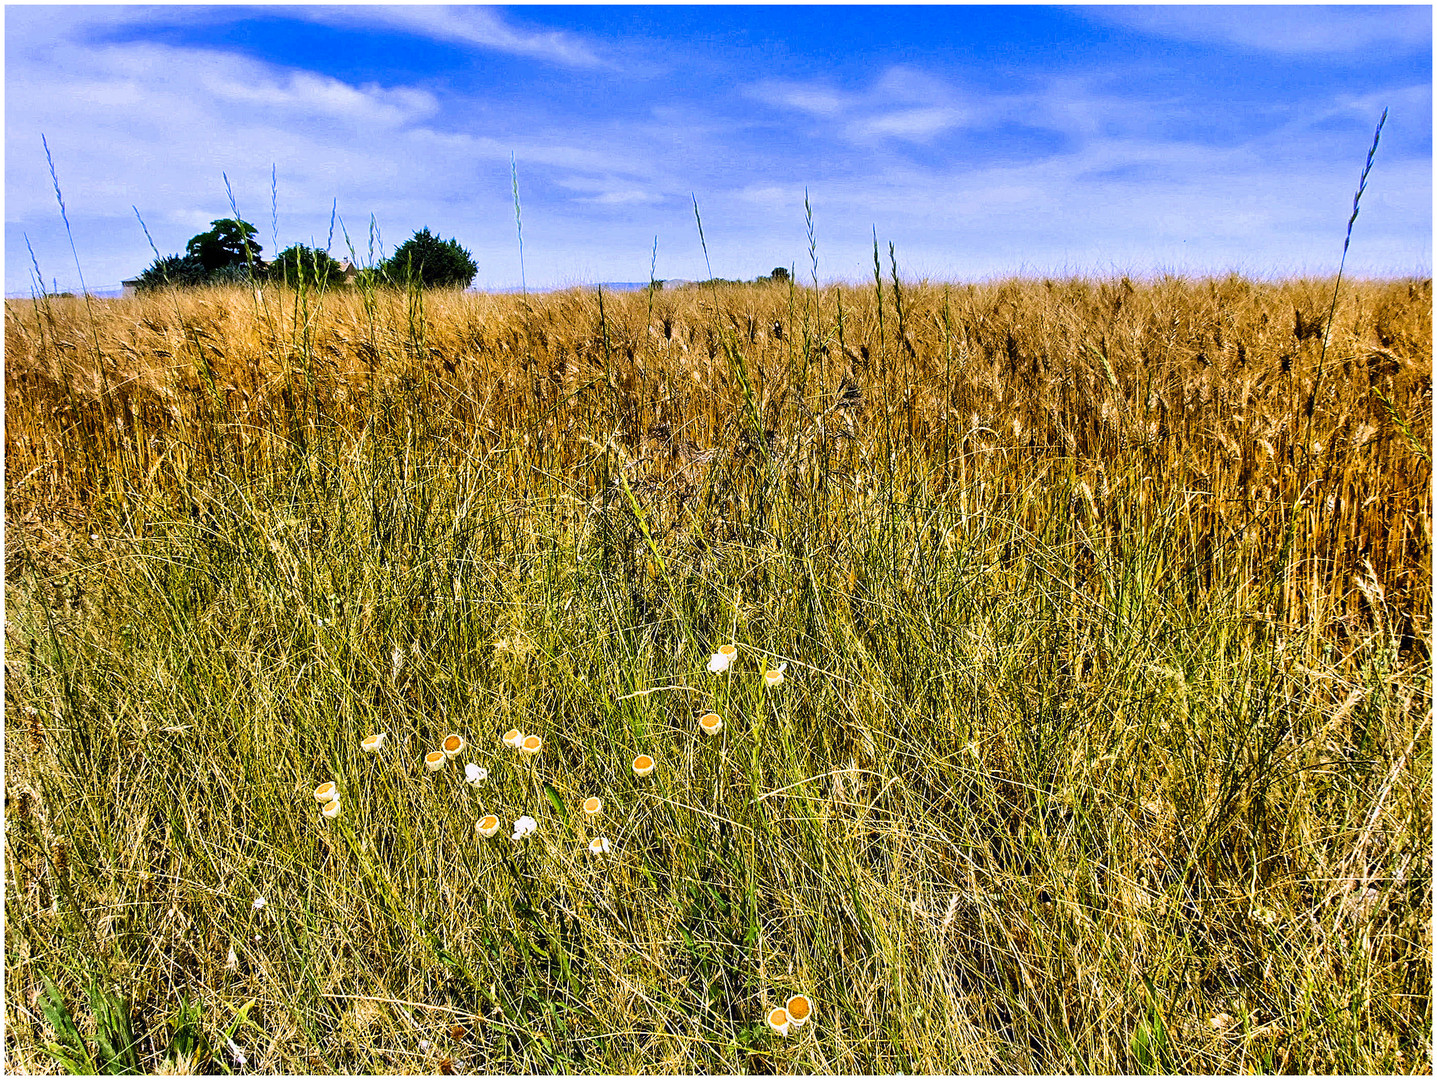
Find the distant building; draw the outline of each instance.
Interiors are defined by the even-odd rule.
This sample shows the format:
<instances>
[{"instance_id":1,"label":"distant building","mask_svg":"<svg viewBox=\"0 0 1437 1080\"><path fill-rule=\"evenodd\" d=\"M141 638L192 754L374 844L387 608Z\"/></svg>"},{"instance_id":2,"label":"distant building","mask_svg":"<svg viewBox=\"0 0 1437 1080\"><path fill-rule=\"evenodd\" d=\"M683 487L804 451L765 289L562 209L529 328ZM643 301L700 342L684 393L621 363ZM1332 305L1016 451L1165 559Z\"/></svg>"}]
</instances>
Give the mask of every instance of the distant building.
<instances>
[{"instance_id":1,"label":"distant building","mask_svg":"<svg viewBox=\"0 0 1437 1080\"><path fill-rule=\"evenodd\" d=\"M141 279L137 277L130 279L122 280L121 285L121 297L124 298L135 296L137 291L137 286Z\"/></svg>"}]
</instances>

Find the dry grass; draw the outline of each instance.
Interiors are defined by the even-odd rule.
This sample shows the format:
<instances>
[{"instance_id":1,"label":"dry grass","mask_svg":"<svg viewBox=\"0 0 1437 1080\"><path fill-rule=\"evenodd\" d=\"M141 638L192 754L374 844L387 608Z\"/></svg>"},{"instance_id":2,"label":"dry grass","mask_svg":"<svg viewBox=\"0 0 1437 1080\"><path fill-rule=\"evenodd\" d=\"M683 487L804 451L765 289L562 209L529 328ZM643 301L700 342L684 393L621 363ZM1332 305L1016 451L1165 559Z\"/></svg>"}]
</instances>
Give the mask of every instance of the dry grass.
<instances>
[{"instance_id":1,"label":"dry grass","mask_svg":"<svg viewBox=\"0 0 1437 1080\"><path fill-rule=\"evenodd\" d=\"M234 1067L229 1035L266 1071L1056 1071L1430 1071L1431 975L1431 281L1345 283L1323 354L1331 282L1226 279L797 288L775 286L531 297L219 290L98 303L6 303L7 676L7 1053L11 1070L46 1069L45 1042L105 1058L98 1035L128 1016L142 1069ZM462 731L491 778L478 790L418 762L447 730ZM785 1040L763 1026L764 1008L800 991L814 997L816 1020ZM590 858L579 802L602 795L613 857ZM343 818L324 823L308 792L332 776L347 794ZM533 764L498 745L511 725L546 739ZM68 1044L43 993L49 978L80 1025ZM734 673L707 674L707 654L729 639L741 645ZM505 832L476 847L472 826L483 810L503 817ZM520 813L540 819L535 839L505 839ZM765 691L758 673L787 659L785 684ZM359 753L369 731L391 733L385 754ZM640 750L661 761L645 781L629 769ZM712 707L725 729L709 738L695 721Z\"/></svg>"}]
</instances>

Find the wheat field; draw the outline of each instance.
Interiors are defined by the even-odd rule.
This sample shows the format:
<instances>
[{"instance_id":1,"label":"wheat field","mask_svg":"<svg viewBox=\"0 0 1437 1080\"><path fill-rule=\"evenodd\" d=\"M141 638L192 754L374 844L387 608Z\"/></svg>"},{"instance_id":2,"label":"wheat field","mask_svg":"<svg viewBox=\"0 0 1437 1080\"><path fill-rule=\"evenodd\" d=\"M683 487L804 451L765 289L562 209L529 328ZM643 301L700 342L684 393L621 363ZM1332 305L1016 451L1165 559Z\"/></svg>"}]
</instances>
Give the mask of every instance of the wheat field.
<instances>
[{"instance_id":1,"label":"wheat field","mask_svg":"<svg viewBox=\"0 0 1437 1080\"><path fill-rule=\"evenodd\" d=\"M1431 280L1342 282L1318 279L904 281L895 271L847 285L778 284L508 296L378 289L201 288L120 299L6 301L5 1055L8 1071L501 1073L1242 1072L1431 1072ZM810 1021L778 1031L765 1018L795 994L812 1001ZM423 760L452 733L465 745L435 772ZM540 737L535 755L503 744L507 731ZM313 791L332 781L340 794L326 818Z\"/></svg>"}]
</instances>

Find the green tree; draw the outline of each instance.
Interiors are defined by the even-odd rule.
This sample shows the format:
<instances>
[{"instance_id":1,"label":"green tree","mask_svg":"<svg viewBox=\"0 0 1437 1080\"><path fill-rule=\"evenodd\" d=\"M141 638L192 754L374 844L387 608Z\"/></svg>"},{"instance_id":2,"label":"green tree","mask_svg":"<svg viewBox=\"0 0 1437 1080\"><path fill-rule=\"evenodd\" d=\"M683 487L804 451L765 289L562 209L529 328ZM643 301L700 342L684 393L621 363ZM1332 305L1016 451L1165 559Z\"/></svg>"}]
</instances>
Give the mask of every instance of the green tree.
<instances>
[{"instance_id":1,"label":"green tree","mask_svg":"<svg viewBox=\"0 0 1437 1080\"><path fill-rule=\"evenodd\" d=\"M169 286L192 286L204 284L207 278L206 270L197 258L175 254L158 258L136 278L135 288L139 291L153 290Z\"/></svg>"},{"instance_id":2,"label":"green tree","mask_svg":"<svg viewBox=\"0 0 1437 1080\"><path fill-rule=\"evenodd\" d=\"M186 253L198 260L206 272L213 272L227 266L246 265L252 261L258 262L262 247L253 239L257 232L255 226L242 220L234 219L218 219L211 222L212 229L192 237L187 244Z\"/></svg>"},{"instance_id":3,"label":"green tree","mask_svg":"<svg viewBox=\"0 0 1437 1080\"><path fill-rule=\"evenodd\" d=\"M319 281L337 281L342 273L341 264L326 252L300 244L294 244L278 254L268 268L269 279L296 287L301 280L312 283Z\"/></svg>"},{"instance_id":4,"label":"green tree","mask_svg":"<svg viewBox=\"0 0 1437 1080\"><path fill-rule=\"evenodd\" d=\"M385 275L392 283L401 284L415 282L428 287L468 287L477 272L477 266L469 252L454 239L443 241L426 228L418 231L398 248L385 264Z\"/></svg>"}]
</instances>

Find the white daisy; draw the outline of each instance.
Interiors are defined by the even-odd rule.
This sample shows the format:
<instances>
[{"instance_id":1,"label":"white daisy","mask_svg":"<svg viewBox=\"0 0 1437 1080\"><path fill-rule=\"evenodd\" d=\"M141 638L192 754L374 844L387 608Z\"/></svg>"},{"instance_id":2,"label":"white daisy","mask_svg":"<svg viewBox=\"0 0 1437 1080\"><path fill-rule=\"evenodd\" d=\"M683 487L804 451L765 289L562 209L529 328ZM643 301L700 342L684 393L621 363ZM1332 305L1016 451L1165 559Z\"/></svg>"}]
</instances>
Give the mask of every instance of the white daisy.
<instances>
[{"instance_id":1,"label":"white daisy","mask_svg":"<svg viewBox=\"0 0 1437 1080\"><path fill-rule=\"evenodd\" d=\"M789 1032L791 1019L785 1008L780 1007L770 1010L766 1016L766 1022L776 1033L787 1036Z\"/></svg>"},{"instance_id":2,"label":"white daisy","mask_svg":"<svg viewBox=\"0 0 1437 1080\"><path fill-rule=\"evenodd\" d=\"M719 650L711 656L707 669L712 673L722 673L728 670L736 657L737 649L734 644L724 644Z\"/></svg>"}]
</instances>

